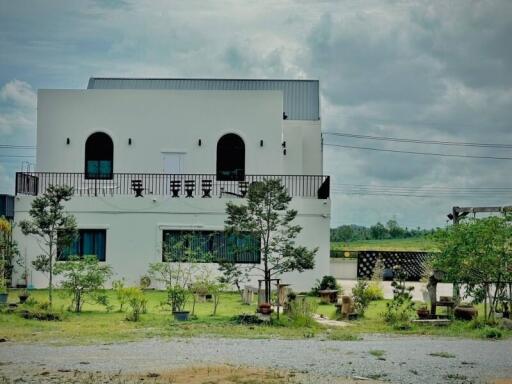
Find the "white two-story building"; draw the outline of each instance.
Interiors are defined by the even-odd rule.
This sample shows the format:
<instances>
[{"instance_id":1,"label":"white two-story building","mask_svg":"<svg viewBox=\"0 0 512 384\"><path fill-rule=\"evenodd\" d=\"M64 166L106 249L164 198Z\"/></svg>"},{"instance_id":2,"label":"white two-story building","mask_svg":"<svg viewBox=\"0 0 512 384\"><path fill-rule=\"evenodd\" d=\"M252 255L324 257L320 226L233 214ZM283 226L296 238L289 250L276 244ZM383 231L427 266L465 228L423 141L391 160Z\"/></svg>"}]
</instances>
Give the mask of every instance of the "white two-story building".
<instances>
[{"instance_id":1,"label":"white two-story building","mask_svg":"<svg viewBox=\"0 0 512 384\"><path fill-rule=\"evenodd\" d=\"M323 175L318 81L301 80L152 79L91 78L87 90L39 90L38 97L36 172L16 174L15 222L26 219L33 199L52 184L73 186L75 194L65 208L76 217L81 235L69 252L81 255L94 254L112 267L116 278L125 278L129 284L137 284L151 263L161 261L164 242L192 233L216 238L211 244L221 245L226 257L231 257L227 239L223 235L226 201L242 201L250 183L269 177L280 179L293 198L290 206L298 210L297 222L303 229L296 242L311 248L318 247L315 269L301 273L288 273L280 278L297 291L307 290L321 277L329 273L329 237L330 215L329 178ZM36 238L23 236L17 227L15 237L28 263L41 253ZM46 287L47 276L29 268L28 285ZM260 255L256 252L235 260L242 263L260 263Z\"/></svg>"}]
</instances>

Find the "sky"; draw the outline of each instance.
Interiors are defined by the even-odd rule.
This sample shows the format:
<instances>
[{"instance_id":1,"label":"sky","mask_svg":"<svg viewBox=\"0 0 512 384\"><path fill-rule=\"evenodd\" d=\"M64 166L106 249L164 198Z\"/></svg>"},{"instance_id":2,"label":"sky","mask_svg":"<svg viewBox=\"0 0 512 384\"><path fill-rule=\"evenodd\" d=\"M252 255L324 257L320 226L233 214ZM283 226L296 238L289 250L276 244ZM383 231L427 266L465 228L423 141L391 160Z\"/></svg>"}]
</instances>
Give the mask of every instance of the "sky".
<instances>
[{"instance_id":1,"label":"sky","mask_svg":"<svg viewBox=\"0 0 512 384\"><path fill-rule=\"evenodd\" d=\"M512 205L512 158L512 146L512 126L512 1L360 1L250 0L244 1L74 0L50 1L0 0L0 193L14 193L14 172L36 159L27 157L35 154L35 150L1 148L2 144L35 145L37 88L86 88L89 77L193 77L319 79L321 89L321 115L324 140L324 147L324 173L331 176L332 215L331 226L346 224L368 225L393 218L403 226L428 228L444 225L452 206ZM446 145L446 142L496 144L503 146ZM441 154L445 156L395 152L389 150ZM445 145L406 141L443 141ZM403 141L380 140L374 137L398 138ZM346 133L373 138L349 137Z\"/></svg>"}]
</instances>

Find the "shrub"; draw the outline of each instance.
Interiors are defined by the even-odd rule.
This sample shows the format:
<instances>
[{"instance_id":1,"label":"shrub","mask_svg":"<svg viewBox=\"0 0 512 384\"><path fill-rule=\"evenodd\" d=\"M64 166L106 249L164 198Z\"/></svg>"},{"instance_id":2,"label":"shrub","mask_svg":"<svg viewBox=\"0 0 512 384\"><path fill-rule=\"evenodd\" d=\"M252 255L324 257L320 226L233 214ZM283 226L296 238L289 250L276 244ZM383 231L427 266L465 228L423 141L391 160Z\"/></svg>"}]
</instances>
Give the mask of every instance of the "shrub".
<instances>
[{"instance_id":1,"label":"shrub","mask_svg":"<svg viewBox=\"0 0 512 384\"><path fill-rule=\"evenodd\" d=\"M144 296L143 292L140 288L136 287L130 287L128 288L124 288L126 297L127 297L127 302L131 310L127 315L126 318L128 321L132 321L136 322L140 320L140 314L147 312L147 300Z\"/></svg>"},{"instance_id":2,"label":"shrub","mask_svg":"<svg viewBox=\"0 0 512 384\"><path fill-rule=\"evenodd\" d=\"M316 324L313 319L313 316L318 305L315 301L302 299L304 300L296 300L290 303L289 311L288 312L288 316L291 321L293 326L302 327L310 327Z\"/></svg>"},{"instance_id":3,"label":"shrub","mask_svg":"<svg viewBox=\"0 0 512 384\"><path fill-rule=\"evenodd\" d=\"M22 318L29 319L34 319L42 321L62 321L64 317L62 311L57 311L50 309L50 305L49 302L43 302L45 303L28 305L24 304L23 309L21 309L19 313Z\"/></svg>"},{"instance_id":4,"label":"shrub","mask_svg":"<svg viewBox=\"0 0 512 384\"><path fill-rule=\"evenodd\" d=\"M324 276L323 276L322 280L317 280L317 285L312 288L311 293L316 296L318 296L318 292L322 290L336 290L336 289L340 290L340 286L339 286L335 277L328 275Z\"/></svg>"},{"instance_id":5,"label":"shrub","mask_svg":"<svg viewBox=\"0 0 512 384\"><path fill-rule=\"evenodd\" d=\"M352 288L352 292L354 303L354 307L357 312L362 318L371 301L371 298L369 290L369 283L364 280L358 280L356 285Z\"/></svg>"},{"instance_id":6,"label":"shrub","mask_svg":"<svg viewBox=\"0 0 512 384\"><path fill-rule=\"evenodd\" d=\"M400 267L395 267L394 279L392 283L394 297L393 297L392 301L386 304L386 311L383 315L385 321L391 324L395 327L399 326L401 330L413 318L415 311L411 292L415 287L406 287L405 284L406 275Z\"/></svg>"},{"instance_id":7,"label":"shrub","mask_svg":"<svg viewBox=\"0 0 512 384\"><path fill-rule=\"evenodd\" d=\"M71 256L68 261L62 262L55 266L55 274L63 274L63 280L61 285L69 294L72 298L71 306L75 312L81 312L82 307L87 297L91 297L96 300L95 294L98 290L102 289L105 282L112 274L110 266L102 264L100 264L96 256L85 256L82 258L75 256Z\"/></svg>"},{"instance_id":8,"label":"shrub","mask_svg":"<svg viewBox=\"0 0 512 384\"><path fill-rule=\"evenodd\" d=\"M383 300L384 298L384 292L380 282L371 281L368 283L367 294L371 301Z\"/></svg>"},{"instance_id":9,"label":"shrub","mask_svg":"<svg viewBox=\"0 0 512 384\"><path fill-rule=\"evenodd\" d=\"M485 327L482 332L482 336L489 339L501 339L502 337L502 333L499 329L492 327Z\"/></svg>"},{"instance_id":10,"label":"shrub","mask_svg":"<svg viewBox=\"0 0 512 384\"><path fill-rule=\"evenodd\" d=\"M234 323L247 325L252 324L261 324L263 321L257 315L253 314L241 314L235 316L231 319Z\"/></svg>"},{"instance_id":11,"label":"shrub","mask_svg":"<svg viewBox=\"0 0 512 384\"><path fill-rule=\"evenodd\" d=\"M127 292L128 294L128 292L124 285L124 280L114 280L112 283L112 287L115 293L116 297L117 300L120 306L118 311L122 312L125 304L127 303L128 299Z\"/></svg>"},{"instance_id":12,"label":"shrub","mask_svg":"<svg viewBox=\"0 0 512 384\"><path fill-rule=\"evenodd\" d=\"M151 285L151 279L148 275L144 275L140 278L140 282L139 284L141 289L148 289Z\"/></svg>"}]
</instances>

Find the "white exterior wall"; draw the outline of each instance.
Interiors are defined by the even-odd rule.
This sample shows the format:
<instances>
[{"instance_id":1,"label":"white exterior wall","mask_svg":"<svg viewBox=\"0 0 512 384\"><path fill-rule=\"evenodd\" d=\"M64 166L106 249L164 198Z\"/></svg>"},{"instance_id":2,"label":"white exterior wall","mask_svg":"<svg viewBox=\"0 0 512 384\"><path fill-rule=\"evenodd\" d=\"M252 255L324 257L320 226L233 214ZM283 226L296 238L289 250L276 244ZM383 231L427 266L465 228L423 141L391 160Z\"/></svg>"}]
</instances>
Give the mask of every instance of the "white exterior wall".
<instances>
[{"instance_id":1,"label":"white exterior wall","mask_svg":"<svg viewBox=\"0 0 512 384\"><path fill-rule=\"evenodd\" d=\"M114 144L113 173L163 173L163 152L185 152L182 173L216 174L216 142L226 133L237 133L245 142L245 173L271 175L322 175L321 130L320 121L283 121L282 91L199 91L155 90L40 90L38 96L37 172L84 172L85 142L90 134L100 131L109 134ZM149 264L161 260L162 229L220 230L224 228L226 199L212 198L172 199L168 196L135 197L115 195L94 197L76 196L65 206L77 219L78 227L84 229L107 229L106 262L112 266L117 278L124 277L129 283L138 283L140 277L147 272ZM296 223L304 227L296 242L310 248L318 247L315 269L301 274L291 273L283 277L284 282L291 283L296 291L308 290L318 278L329 273L329 243L330 201L299 197L292 200L292 207L299 211ZM23 236L17 227L14 235L20 246L20 251L27 256L28 265L41 252L35 239ZM17 196L15 206L15 218L17 222L27 218L32 197ZM44 288L47 284L46 276L31 270L31 285ZM287 155L283 154L282 140L286 141ZM132 138L132 145L128 145L128 138Z\"/></svg>"},{"instance_id":2,"label":"white exterior wall","mask_svg":"<svg viewBox=\"0 0 512 384\"><path fill-rule=\"evenodd\" d=\"M85 141L90 134L100 131L110 135L114 143L114 173L163 173L163 152L185 152L184 173L216 173L216 142L226 133L236 133L244 140L246 155L246 174L310 174L322 175L320 144L320 123L312 121L282 121L282 91L204 91L141 90L39 90L38 98L37 170L49 172L84 172ZM287 140L287 156L283 155L282 139ZM128 145L128 138L132 138L132 145ZM68 137L71 144L65 144ZM197 144L201 138L201 147Z\"/></svg>"},{"instance_id":3,"label":"white exterior wall","mask_svg":"<svg viewBox=\"0 0 512 384\"><path fill-rule=\"evenodd\" d=\"M226 199L174 199L161 197L149 198L135 198L127 196L116 196L112 197L76 197L64 205L67 211L76 217L79 228L90 229L106 229L106 263L112 266L115 273L114 280L124 277L129 284L138 284L141 276L147 273L149 264L162 260L161 246L162 242L162 231L166 229L191 230L222 230L224 227ZM290 206L300 212L295 222L304 228L296 242L310 248L319 248L315 258L315 269L299 273L288 273L283 276L283 282L292 284L292 288L297 291L308 291L316 280L329 273L329 250L330 200L294 199ZM15 229L14 238L19 241L22 255L26 255L29 264L41 251L35 238L22 236L18 225ZM16 221L27 219L32 197L24 197L16 200ZM28 282L35 287L46 287L48 282L46 275L33 270ZM250 283L257 287L257 277ZM231 200L240 203L240 199Z\"/></svg>"}]
</instances>

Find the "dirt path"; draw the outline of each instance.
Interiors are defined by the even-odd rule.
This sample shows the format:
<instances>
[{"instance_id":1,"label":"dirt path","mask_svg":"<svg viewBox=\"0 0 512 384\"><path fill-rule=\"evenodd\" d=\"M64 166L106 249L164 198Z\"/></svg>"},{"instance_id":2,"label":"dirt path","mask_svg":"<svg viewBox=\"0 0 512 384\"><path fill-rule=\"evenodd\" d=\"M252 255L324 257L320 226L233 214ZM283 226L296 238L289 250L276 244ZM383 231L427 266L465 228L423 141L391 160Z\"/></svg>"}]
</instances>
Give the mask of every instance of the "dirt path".
<instances>
[{"instance_id":1,"label":"dirt path","mask_svg":"<svg viewBox=\"0 0 512 384\"><path fill-rule=\"evenodd\" d=\"M94 374L120 374L145 375L185 367L216 367L227 364L234 366L276 370L285 374L292 373L293 379L301 382L326 383L336 382L334 378L369 378L397 383L484 383L496 379L512 379L512 340L496 341L419 337L396 337L371 335L360 341L324 341L316 339L296 340L258 340L207 338L199 338L168 340L154 340L117 344L78 346L54 346L46 344L16 344L7 342L0 344L0 375L9 380L21 379L27 382L69 382L69 374L76 371ZM62 375L68 375L66 381L45 381L60 371ZM276 382L294 382L288 377ZM245 381L212 381L220 383L241 382Z\"/></svg>"}]
</instances>

